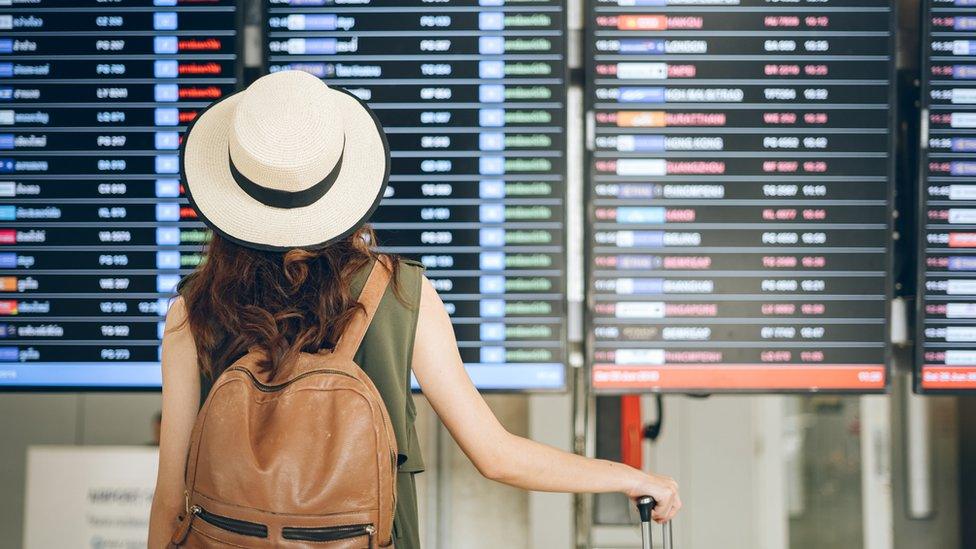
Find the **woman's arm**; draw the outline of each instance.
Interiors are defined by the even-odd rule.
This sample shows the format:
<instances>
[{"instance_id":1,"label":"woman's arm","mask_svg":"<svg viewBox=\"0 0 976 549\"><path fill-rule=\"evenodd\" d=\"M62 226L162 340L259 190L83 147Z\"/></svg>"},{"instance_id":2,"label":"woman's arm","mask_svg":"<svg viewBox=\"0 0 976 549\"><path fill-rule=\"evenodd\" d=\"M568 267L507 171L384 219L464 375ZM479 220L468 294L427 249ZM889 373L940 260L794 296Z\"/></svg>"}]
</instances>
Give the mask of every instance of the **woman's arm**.
<instances>
[{"instance_id":1,"label":"woman's arm","mask_svg":"<svg viewBox=\"0 0 976 549\"><path fill-rule=\"evenodd\" d=\"M658 503L653 515L656 521L670 520L681 507L676 484L672 478L648 474L626 465L605 460L589 459L511 434L499 423L474 386L463 367L450 319L439 297L429 281L424 278L412 367L425 396L460 447L484 477L527 490L562 492L622 492L631 497L651 495Z\"/></svg>"},{"instance_id":2,"label":"woman's arm","mask_svg":"<svg viewBox=\"0 0 976 549\"><path fill-rule=\"evenodd\" d=\"M195 345L186 320L186 312L182 298L177 298L171 305L166 318L165 334L162 344L162 418L157 482L152 504L149 528L148 547L154 549L166 547L178 523L178 518L184 507L184 470L191 433L199 407L200 385Z\"/></svg>"}]
</instances>

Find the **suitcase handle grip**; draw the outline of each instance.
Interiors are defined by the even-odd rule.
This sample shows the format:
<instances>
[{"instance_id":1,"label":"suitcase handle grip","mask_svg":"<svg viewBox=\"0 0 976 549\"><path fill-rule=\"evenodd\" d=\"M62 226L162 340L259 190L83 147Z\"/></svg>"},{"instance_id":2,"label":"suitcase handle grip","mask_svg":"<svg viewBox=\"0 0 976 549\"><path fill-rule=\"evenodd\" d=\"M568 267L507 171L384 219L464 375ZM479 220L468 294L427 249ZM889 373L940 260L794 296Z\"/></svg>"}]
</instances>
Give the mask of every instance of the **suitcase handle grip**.
<instances>
[{"instance_id":1,"label":"suitcase handle grip","mask_svg":"<svg viewBox=\"0 0 976 549\"><path fill-rule=\"evenodd\" d=\"M640 516L641 524L643 548L649 549L653 546L652 542L651 525L651 513L657 503L652 496L642 496L637 499L636 504L638 512ZM663 541L665 549L673 549L673 534L672 525L669 520L663 527Z\"/></svg>"},{"instance_id":2,"label":"suitcase handle grip","mask_svg":"<svg viewBox=\"0 0 976 549\"><path fill-rule=\"evenodd\" d=\"M652 496L642 496L637 499L636 503L641 522L649 522L651 519L651 513L656 505L656 502Z\"/></svg>"}]
</instances>

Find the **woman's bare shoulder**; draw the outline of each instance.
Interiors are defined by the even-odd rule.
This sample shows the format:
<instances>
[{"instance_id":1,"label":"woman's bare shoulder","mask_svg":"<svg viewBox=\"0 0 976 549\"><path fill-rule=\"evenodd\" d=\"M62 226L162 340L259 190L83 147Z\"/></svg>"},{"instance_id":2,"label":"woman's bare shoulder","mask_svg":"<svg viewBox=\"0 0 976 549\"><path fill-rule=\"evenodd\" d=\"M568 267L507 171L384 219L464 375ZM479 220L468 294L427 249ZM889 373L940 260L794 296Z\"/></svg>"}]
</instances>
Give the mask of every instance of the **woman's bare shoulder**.
<instances>
[{"instance_id":1,"label":"woman's bare shoulder","mask_svg":"<svg viewBox=\"0 0 976 549\"><path fill-rule=\"evenodd\" d=\"M187 324L188 312L185 301L182 295L177 295L169 301L168 308L166 312L166 331L174 330L182 328Z\"/></svg>"},{"instance_id":2,"label":"woman's bare shoulder","mask_svg":"<svg viewBox=\"0 0 976 549\"><path fill-rule=\"evenodd\" d=\"M168 354L178 354L184 357L191 356L196 357L196 346L191 330L186 303L182 296L177 296L170 301L166 315L162 346L164 355Z\"/></svg>"}]
</instances>

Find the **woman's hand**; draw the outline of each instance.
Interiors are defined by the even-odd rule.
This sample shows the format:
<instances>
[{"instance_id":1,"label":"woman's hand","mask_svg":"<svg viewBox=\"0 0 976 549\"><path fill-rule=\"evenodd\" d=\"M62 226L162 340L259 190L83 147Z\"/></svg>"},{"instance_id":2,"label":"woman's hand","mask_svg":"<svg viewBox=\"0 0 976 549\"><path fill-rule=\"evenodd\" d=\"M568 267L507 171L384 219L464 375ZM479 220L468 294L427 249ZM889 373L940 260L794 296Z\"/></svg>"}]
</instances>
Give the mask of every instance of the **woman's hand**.
<instances>
[{"instance_id":1,"label":"woman's hand","mask_svg":"<svg viewBox=\"0 0 976 549\"><path fill-rule=\"evenodd\" d=\"M652 517L655 522L662 523L673 519L682 505L678 492L678 484L672 477L643 473L641 478L626 493L632 500L644 496L650 496L654 498L656 504L652 512Z\"/></svg>"}]
</instances>

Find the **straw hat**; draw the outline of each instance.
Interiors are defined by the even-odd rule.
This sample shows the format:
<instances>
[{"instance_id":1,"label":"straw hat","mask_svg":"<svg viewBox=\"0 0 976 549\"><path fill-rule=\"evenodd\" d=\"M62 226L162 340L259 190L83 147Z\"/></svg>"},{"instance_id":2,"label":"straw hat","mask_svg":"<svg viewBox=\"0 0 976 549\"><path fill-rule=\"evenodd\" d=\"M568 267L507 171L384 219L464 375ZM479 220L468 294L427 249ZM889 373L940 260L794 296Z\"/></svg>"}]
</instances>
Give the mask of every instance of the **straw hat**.
<instances>
[{"instance_id":1,"label":"straw hat","mask_svg":"<svg viewBox=\"0 0 976 549\"><path fill-rule=\"evenodd\" d=\"M330 87L312 75L299 71L283 71L261 77L244 90L221 99L203 111L191 125L182 144L181 173L189 201L204 222L217 233L241 245L264 250L282 251L294 248L318 248L345 237L364 224L377 207L385 191L390 169L390 151L379 121L366 105L346 90Z\"/></svg>"}]
</instances>

